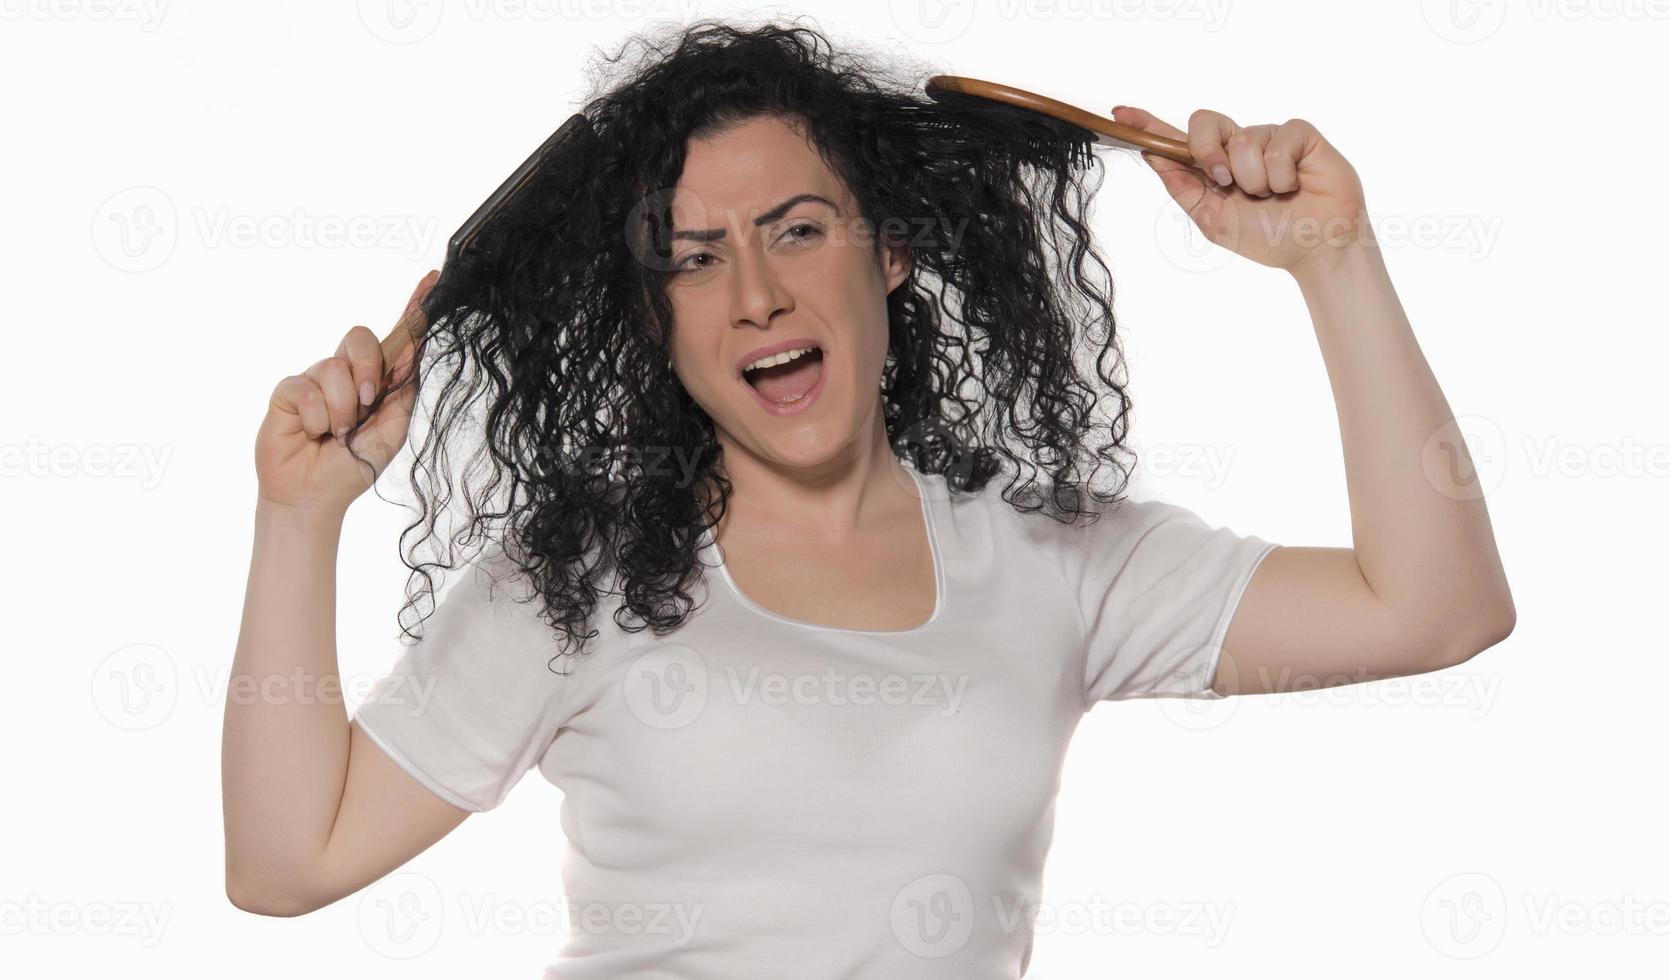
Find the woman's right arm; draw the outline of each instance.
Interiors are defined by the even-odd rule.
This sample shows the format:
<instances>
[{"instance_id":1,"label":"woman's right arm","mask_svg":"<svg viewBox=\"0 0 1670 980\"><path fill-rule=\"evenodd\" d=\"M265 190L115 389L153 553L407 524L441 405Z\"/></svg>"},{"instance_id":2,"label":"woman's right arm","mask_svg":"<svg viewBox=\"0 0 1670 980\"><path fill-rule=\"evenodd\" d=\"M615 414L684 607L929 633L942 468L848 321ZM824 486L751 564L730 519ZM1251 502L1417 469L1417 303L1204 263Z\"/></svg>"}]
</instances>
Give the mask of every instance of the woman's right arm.
<instances>
[{"instance_id":1,"label":"woman's right arm","mask_svg":"<svg viewBox=\"0 0 1670 980\"><path fill-rule=\"evenodd\" d=\"M222 769L227 895L235 906L252 912L283 916L303 914L351 894L403 864L459 825L470 813L442 800L400 768L349 720L340 693L335 637L335 571L341 526L349 504L369 487L403 444L416 389L413 385L387 398L352 437L352 447L373 465L372 473L354 459L334 434L363 414L362 382L379 391L385 374L379 339L360 325L347 333L334 356L278 383L256 441L258 495L251 563L223 726ZM436 278L433 273L420 282L407 307L418 303ZM410 352L391 373L397 379L410 365Z\"/></svg>"}]
</instances>

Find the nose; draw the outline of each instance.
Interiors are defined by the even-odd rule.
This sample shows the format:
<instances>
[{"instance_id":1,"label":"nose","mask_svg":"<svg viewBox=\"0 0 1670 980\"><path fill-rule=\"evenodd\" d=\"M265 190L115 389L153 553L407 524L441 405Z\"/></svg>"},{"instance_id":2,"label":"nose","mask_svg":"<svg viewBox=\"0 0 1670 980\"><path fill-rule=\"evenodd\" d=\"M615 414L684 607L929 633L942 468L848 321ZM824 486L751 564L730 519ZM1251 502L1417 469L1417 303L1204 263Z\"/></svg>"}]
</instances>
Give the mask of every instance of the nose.
<instances>
[{"instance_id":1,"label":"nose","mask_svg":"<svg viewBox=\"0 0 1670 980\"><path fill-rule=\"evenodd\" d=\"M771 265L771 261L763 252L757 228L754 240L746 247L738 248L734 254L735 272L731 280L732 321L734 326L753 327L759 329L769 328L773 316L794 310L792 295Z\"/></svg>"}]
</instances>

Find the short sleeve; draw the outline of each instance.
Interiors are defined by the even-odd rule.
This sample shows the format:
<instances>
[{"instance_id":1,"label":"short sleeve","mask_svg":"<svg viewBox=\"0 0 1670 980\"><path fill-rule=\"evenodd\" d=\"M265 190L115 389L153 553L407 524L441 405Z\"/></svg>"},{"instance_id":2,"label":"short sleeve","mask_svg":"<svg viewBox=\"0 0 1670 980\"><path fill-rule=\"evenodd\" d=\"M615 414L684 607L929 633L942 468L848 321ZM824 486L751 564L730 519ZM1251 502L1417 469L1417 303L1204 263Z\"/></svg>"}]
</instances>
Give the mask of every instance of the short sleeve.
<instances>
[{"instance_id":1,"label":"short sleeve","mask_svg":"<svg viewBox=\"0 0 1670 980\"><path fill-rule=\"evenodd\" d=\"M531 592L496 548L484 558L463 565L420 628L421 638L407 645L392 669L378 680L352 720L407 773L452 805L475 812L494 809L541 757L564 720L561 713L569 677L550 662L559 651L556 632L542 620L540 600L516 601Z\"/></svg>"},{"instance_id":2,"label":"short sleeve","mask_svg":"<svg viewBox=\"0 0 1670 980\"><path fill-rule=\"evenodd\" d=\"M1170 502L1125 500L1109 507L1093 525L1062 526L1061 563L1085 623L1085 709L1099 701L1162 697L1210 700L1223 697L1210 690L1226 634L1242 594L1262 559L1278 546L1257 537L1209 525L1193 512Z\"/></svg>"}]
</instances>

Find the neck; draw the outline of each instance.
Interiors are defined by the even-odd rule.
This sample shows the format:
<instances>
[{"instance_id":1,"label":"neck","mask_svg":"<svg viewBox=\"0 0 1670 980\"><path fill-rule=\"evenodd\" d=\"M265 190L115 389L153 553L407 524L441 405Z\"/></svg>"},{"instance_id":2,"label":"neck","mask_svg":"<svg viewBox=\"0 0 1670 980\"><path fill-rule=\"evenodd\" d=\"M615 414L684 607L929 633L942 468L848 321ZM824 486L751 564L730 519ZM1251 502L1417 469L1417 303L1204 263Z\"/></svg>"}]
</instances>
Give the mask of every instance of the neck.
<instances>
[{"instance_id":1,"label":"neck","mask_svg":"<svg viewBox=\"0 0 1670 980\"><path fill-rule=\"evenodd\" d=\"M809 539L838 540L875 524L903 502L915 504L914 485L888 444L879 399L861 436L821 463L807 467L789 466L754 454L721 431L718 438L723 449L721 471L733 483L725 518L717 529L720 535L738 519L748 525L764 522Z\"/></svg>"}]
</instances>

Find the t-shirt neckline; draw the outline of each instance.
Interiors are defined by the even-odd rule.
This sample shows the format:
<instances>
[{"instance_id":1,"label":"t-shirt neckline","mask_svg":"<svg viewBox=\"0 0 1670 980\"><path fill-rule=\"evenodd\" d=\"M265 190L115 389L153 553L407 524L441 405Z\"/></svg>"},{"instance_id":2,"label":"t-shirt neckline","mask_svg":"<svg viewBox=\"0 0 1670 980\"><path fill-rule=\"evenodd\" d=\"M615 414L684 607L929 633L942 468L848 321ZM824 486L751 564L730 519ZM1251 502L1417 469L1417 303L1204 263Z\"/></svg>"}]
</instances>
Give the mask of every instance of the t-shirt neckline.
<instances>
[{"instance_id":1,"label":"t-shirt neckline","mask_svg":"<svg viewBox=\"0 0 1670 980\"><path fill-rule=\"evenodd\" d=\"M704 528L702 534L703 550L711 556L713 565L731 593L741 605L758 615L781 624L801 629L824 632L889 637L902 637L923 633L939 620L946 604L946 584L940 532L933 505L938 496L925 485L923 478L908 462L901 461L901 466L909 473L918 490L925 530L930 548L935 585L934 607L929 617L916 626L900 630L859 629L812 623L780 615L760 605L747 596L733 579L718 547L711 528Z\"/></svg>"}]
</instances>

